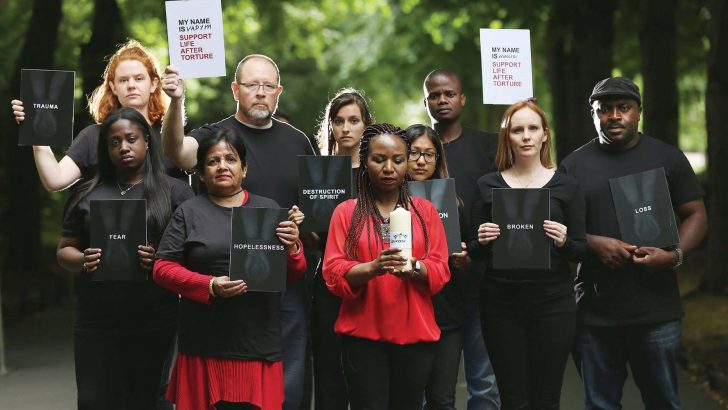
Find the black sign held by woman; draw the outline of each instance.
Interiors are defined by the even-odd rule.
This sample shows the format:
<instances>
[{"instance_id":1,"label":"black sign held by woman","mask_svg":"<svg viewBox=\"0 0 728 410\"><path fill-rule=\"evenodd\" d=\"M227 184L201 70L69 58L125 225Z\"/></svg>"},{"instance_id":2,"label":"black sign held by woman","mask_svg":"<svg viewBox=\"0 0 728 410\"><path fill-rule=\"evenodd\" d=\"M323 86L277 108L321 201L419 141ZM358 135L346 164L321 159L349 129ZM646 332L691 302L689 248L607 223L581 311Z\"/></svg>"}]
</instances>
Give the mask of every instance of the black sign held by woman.
<instances>
[{"instance_id":1,"label":"black sign held by woman","mask_svg":"<svg viewBox=\"0 0 728 410\"><path fill-rule=\"evenodd\" d=\"M24 104L24 110L26 117L20 128L18 145L65 146L70 146L73 138L74 103L74 92L75 72L67 71L22 69L21 74L21 82L20 97Z\"/></svg>"},{"instance_id":2,"label":"black sign held by woman","mask_svg":"<svg viewBox=\"0 0 728 410\"><path fill-rule=\"evenodd\" d=\"M494 188L493 195L492 220L500 229L500 236L493 243L493 252L492 265L494 269L550 269L550 241L546 235L543 227L544 221L550 219L549 189L526 189Z\"/></svg>"},{"instance_id":3,"label":"black sign held by woman","mask_svg":"<svg viewBox=\"0 0 728 410\"><path fill-rule=\"evenodd\" d=\"M411 194L428 200L433 203L437 210L444 227L447 239L449 253L462 252L461 243L461 237L455 183L454 179L450 178L448 179L436 179L420 181L409 181L409 189Z\"/></svg>"},{"instance_id":4,"label":"black sign held by woman","mask_svg":"<svg viewBox=\"0 0 728 410\"><path fill-rule=\"evenodd\" d=\"M96 271L91 275L93 281L143 281L148 279L148 272L140 264L136 247L147 244L146 200L142 199L128 200L90 200L90 248L101 248L101 261Z\"/></svg>"},{"instance_id":5,"label":"black sign held by woman","mask_svg":"<svg viewBox=\"0 0 728 410\"><path fill-rule=\"evenodd\" d=\"M247 285L248 291L281 292L286 288L286 266L287 250L285 245L281 243L276 234L276 230L280 222L287 220L287 210L276 208L259 208L237 207L232 209L231 224L232 222L230 253L230 268L229 275L231 280L244 280Z\"/></svg>"},{"instance_id":6,"label":"black sign held by woman","mask_svg":"<svg viewBox=\"0 0 728 410\"><path fill-rule=\"evenodd\" d=\"M306 215L301 227L301 232L313 232L328 231L330 220L334 210L338 204L352 197L351 164L351 156L307 156L299 155L298 159L299 173L299 208Z\"/></svg>"},{"instance_id":7,"label":"black sign held by woman","mask_svg":"<svg viewBox=\"0 0 728 410\"><path fill-rule=\"evenodd\" d=\"M679 244L678 231L666 178L664 168L658 168L639 173L609 180L612 196L623 241L636 246L648 246L662 248Z\"/></svg>"}]
</instances>

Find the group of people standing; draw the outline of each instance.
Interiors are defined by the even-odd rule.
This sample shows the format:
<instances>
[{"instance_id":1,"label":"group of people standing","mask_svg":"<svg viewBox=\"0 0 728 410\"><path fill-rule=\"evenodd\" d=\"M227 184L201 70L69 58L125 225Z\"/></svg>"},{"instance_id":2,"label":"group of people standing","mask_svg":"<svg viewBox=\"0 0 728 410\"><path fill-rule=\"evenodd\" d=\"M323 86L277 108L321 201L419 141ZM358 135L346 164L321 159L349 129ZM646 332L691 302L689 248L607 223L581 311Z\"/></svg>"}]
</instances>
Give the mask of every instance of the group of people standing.
<instances>
[{"instance_id":1,"label":"group of people standing","mask_svg":"<svg viewBox=\"0 0 728 410\"><path fill-rule=\"evenodd\" d=\"M234 115L184 134L184 83L172 65L161 74L154 58L141 44L130 40L111 57L102 83L89 100L91 112L98 124L84 128L59 162L49 147L32 147L42 184L53 192L75 184L66 208L58 251L59 265L79 275L79 299L74 330L78 409L155 409L176 404L177 409L300 409L303 395L307 339L312 341L314 398L316 409L454 409L456 381L462 354L469 391L468 409L558 409L567 356L572 352L584 385L586 409L619 409L628 362L647 409L679 409L675 368L680 339L681 308L674 270L705 235L707 220L700 186L682 151L637 131L642 101L637 86L628 78L608 78L596 84L588 101L597 136L555 166L551 158L551 133L546 116L533 98L508 107L497 135L462 126L460 118L466 98L456 73L438 68L424 79L424 104L433 126L418 124L404 128L376 122L362 93L353 89L340 90L326 107L316 140L329 155L351 156L355 197L336 207L327 233L301 234L297 226L306 218L297 207L297 156L316 152L304 133L274 118L282 88L277 64L268 56L252 54L239 61L231 88L237 107ZM550 218L540 228L551 243L551 268L542 270L500 270L491 268L492 245L502 229L491 221L493 188L550 188ZM287 288L283 293L248 292L246 283L229 277L231 213L238 206L288 208L288 219L279 223L275 234L288 251ZM673 205L679 220L680 245L674 249L639 247L621 241L608 179L664 167ZM92 199L147 199L148 242L138 247L138 263L151 272L149 282L122 283L91 280L105 250L89 248L89 204ZM409 194L408 181L455 178L462 236L461 249L449 253L439 213L429 201ZM389 214L401 207L412 214L412 256L409 260L389 244ZM196 197L180 171L195 171L203 186ZM304 273L314 272L309 323ZM24 119L22 101L11 102L18 123Z\"/></svg>"}]
</instances>

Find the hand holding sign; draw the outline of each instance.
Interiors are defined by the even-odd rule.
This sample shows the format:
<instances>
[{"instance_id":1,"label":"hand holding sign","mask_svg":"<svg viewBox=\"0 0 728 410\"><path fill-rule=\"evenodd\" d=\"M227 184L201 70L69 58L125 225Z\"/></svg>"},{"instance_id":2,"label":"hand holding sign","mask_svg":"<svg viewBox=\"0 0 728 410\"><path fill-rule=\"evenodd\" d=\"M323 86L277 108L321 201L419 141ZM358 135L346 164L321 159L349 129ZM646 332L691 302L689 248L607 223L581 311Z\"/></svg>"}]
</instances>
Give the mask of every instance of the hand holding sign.
<instances>
[{"instance_id":1,"label":"hand holding sign","mask_svg":"<svg viewBox=\"0 0 728 410\"><path fill-rule=\"evenodd\" d=\"M100 263L101 253L101 249L97 248L88 248L83 251L83 270L90 273L95 271Z\"/></svg>"},{"instance_id":2,"label":"hand holding sign","mask_svg":"<svg viewBox=\"0 0 728 410\"><path fill-rule=\"evenodd\" d=\"M137 251L139 258L140 264L143 268L147 270L151 270L153 266L154 258L156 252L154 248L150 246L146 245L139 245Z\"/></svg>"},{"instance_id":3,"label":"hand holding sign","mask_svg":"<svg viewBox=\"0 0 728 410\"><path fill-rule=\"evenodd\" d=\"M19 100L11 100L11 108L17 124L21 124L24 121L25 117L25 113L24 109L23 102Z\"/></svg>"},{"instance_id":4,"label":"hand holding sign","mask_svg":"<svg viewBox=\"0 0 728 410\"><path fill-rule=\"evenodd\" d=\"M164 73L162 77L162 81L161 86L163 91L172 99L178 99L184 97L184 81L180 78L179 73L179 69L172 65L171 65L166 68Z\"/></svg>"}]
</instances>

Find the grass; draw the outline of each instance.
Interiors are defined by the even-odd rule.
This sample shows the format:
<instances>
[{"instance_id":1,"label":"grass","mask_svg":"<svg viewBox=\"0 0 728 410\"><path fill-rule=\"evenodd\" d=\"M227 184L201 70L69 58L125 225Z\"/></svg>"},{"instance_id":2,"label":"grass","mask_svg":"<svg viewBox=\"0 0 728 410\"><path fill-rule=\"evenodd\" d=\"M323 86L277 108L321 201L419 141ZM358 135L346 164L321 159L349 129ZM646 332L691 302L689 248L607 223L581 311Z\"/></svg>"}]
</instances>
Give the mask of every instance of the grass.
<instances>
[{"instance_id":1,"label":"grass","mask_svg":"<svg viewBox=\"0 0 728 410\"><path fill-rule=\"evenodd\" d=\"M683 339L684 355L683 366L690 372L695 383L703 387L707 393L728 408L728 295L711 295L700 290L700 284L705 268L705 255L698 251L692 254L678 273L682 302L685 315L683 321Z\"/></svg>"}]
</instances>

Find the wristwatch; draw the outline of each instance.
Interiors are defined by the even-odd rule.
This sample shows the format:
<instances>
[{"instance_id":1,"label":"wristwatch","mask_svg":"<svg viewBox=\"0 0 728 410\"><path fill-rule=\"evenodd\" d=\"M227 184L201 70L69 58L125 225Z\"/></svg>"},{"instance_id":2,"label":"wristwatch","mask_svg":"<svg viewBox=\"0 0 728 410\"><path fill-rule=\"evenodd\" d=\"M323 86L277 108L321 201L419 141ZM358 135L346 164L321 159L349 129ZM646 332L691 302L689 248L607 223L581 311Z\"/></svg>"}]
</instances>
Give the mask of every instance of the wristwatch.
<instances>
[{"instance_id":1,"label":"wristwatch","mask_svg":"<svg viewBox=\"0 0 728 410\"><path fill-rule=\"evenodd\" d=\"M683 262L683 252L682 250L679 246L672 250L677 254L678 259L672 268L673 269L677 268L681 266Z\"/></svg>"},{"instance_id":2,"label":"wristwatch","mask_svg":"<svg viewBox=\"0 0 728 410\"><path fill-rule=\"evenodd\" d=\"M416 277L420 275L421 271L421 264L419 260L415 260L415 261L413 269L413 277Z\"/></svg>"}]
</instances>

